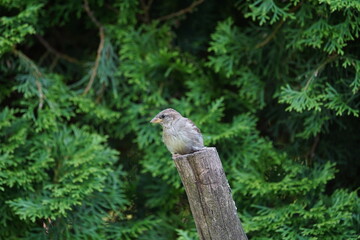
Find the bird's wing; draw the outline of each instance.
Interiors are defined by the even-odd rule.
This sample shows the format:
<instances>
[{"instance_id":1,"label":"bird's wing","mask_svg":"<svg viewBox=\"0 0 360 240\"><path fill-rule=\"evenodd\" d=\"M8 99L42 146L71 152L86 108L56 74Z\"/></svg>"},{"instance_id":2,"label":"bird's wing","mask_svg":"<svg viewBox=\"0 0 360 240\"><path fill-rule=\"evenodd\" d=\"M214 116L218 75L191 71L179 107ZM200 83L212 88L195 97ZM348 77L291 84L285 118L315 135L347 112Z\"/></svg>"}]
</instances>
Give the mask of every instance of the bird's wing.
<instances>
[{"instance_id":1,"label":"bird's wing","mask_svg":"<svg viewBox=\"0 0 360 240\"><path fill-rule=\"evenodd\" d=\"M185 128L190 130L189 133L191 136L188 137L191 139L194 150L196 150L200 149L204 146L203 141L203 137L202 137L200 129L189 119L185 118Z\"/></svg>"},{"instance_id":2,"label":"bird's wing","mask_svg":"<svg viewBox=\"0 0 360 240\"><path fill-rule=\"evenodd\" d=\"M187 121L192 129L198 133L201 134L201 132L199 128L189 119L186 119L189 121Z\"/></svg>"}]
</instances>

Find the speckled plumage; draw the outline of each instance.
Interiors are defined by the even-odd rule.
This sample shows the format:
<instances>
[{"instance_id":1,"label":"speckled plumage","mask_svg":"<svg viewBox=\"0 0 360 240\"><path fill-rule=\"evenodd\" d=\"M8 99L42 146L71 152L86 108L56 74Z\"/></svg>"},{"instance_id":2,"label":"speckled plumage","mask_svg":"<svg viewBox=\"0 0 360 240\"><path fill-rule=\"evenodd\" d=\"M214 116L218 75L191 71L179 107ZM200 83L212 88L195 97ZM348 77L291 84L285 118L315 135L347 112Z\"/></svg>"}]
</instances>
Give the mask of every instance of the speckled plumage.
<instances>
[{"instance_id":1,"label":"speckled plumage","mask_svg":"<svg viewBox=\"0 0 360 240\"><path fill-rule=\"evenodd\" d=\"M173 109L169 108L162 111L155 116L151 121L153 123L158 123L162 125L163 129L163 141L170 152L174 155L180 154L181 155L191 153L199 150L204 148L203 139L200 131L191 120L184 117L179 113Z\"/></svg>"}]
</instances>

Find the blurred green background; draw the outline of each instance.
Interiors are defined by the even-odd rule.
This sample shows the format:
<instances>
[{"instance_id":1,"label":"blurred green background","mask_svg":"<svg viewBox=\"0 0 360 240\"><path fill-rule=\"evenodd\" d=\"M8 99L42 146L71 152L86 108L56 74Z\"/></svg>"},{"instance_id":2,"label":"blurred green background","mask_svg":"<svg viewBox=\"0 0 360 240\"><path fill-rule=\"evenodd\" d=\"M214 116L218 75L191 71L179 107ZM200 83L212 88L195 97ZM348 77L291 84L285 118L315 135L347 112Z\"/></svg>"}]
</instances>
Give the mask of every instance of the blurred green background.
<instances>
[{"instance_id":1,"label":"blurred green background","mask_svg":"<svg viewBox=\"0 0 360 240\"><path fill-rule=\"evenodd\" d=\"M360 232L360 202L358 193L360 178L360 92L360 5L358 0L251 0L243 1L189 0L179 1L151 0L82 0L65 1L55 0L0 0L0 239L134 239L181 240L198 239L185 193L170 154L161 141L161 127L149 125L149 120L162 109L171 107L193 120L203 133L206 145L216 147L221 157L244 228L249 238L255 240L275 239L304 240L344 240L357 239Z\"/></svg>"}]
</instances>

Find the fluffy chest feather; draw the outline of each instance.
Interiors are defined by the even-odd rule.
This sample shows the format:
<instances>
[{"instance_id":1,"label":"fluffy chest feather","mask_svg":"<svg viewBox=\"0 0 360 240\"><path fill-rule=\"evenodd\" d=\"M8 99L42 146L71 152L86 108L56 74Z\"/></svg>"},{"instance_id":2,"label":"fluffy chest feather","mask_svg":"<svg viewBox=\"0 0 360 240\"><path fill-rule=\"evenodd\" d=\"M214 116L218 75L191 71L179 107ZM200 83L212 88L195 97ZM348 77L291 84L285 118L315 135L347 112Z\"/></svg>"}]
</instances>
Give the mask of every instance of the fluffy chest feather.
<instances>
[{"instance_id":1,"label":"fluffy chest feather","mask_svg":"<svg viewBox=\"0 0 360 240\"><path fill-rule=\"evenodd\" d=\"M163 130L163 140L169 151L173 153L184 153L188 152L190 147L192 147L188 145L191 144L188 140L188 136L186 136L186 132L180 130L173 127L170 127Z\"/></svg>"}]
</instances>

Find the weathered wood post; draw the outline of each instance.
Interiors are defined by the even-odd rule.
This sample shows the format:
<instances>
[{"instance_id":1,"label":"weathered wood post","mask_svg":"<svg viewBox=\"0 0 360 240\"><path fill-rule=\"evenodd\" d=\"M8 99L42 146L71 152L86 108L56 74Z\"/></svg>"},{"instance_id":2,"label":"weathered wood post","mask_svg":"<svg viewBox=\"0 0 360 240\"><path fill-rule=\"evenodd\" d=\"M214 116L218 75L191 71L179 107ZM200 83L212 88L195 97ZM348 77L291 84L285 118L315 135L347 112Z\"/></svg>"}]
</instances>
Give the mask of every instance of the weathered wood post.
<instances>
[{"instance_id":1,"label":"weathered wood post","mask_svg":"<svg viewBox=\"0 0 360 240\"><path fill-rule=\"evenodd\" d=\"M185 188L195 222L198 234L201 240L247 240L247 237L242 228L241 223L237 215L236 207L231 194L231 190L227 180L219 157L216 148L210 147L191 154L183 155L174 158L175 163L183 184Z\"/></svg>"}]
</instances>

